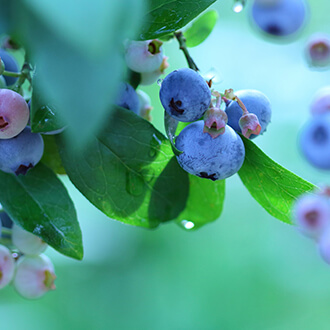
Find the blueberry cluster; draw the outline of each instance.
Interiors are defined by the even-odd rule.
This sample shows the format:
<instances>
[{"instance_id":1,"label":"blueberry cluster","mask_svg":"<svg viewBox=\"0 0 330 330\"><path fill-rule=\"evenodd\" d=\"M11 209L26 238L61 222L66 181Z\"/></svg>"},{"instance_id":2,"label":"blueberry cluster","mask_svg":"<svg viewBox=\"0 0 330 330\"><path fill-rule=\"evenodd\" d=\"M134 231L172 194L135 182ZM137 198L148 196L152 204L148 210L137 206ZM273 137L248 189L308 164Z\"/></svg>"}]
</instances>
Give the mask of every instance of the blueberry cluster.
<instances>
[{"instance_id":1,"label":"blueberry cluster","mask_svg":"<svg viewBox=\"0 0 330 330\"><path fill-rule=\"evenodd\" d=\"M2 85L0 91L0 170L18 175L21 174L26 174L28 170L36 165L40 160L43 154L44 146L43 140L40 134L32 133L28 123L30 115L30 110L28 105L24 98L18 93L10 89L12 85L16 83L17 78L6 75L9 73L18 73L18 66L13 56L3 49L0 49L1 67L1 71Z\"/></svg>"},{"instance_id":2,"label":"blueberry cluster","mask_svg":"<svg viewBox=\"0 0 330 330\"><path fill-rule=\"evenodd\" d=\"M48 245L37 236L24 230L24 229L13 223L9 216L4 212L0 212L0 243L0 289L12 284L18 293L22 296L29 299L33 299L41 297L47 292L55 289L54 281L56 277L54 271L54 267L50 259L42 253L46 250Z\"/></svg>"},{"instance_id":3,"label":"blueberry cluster","mask_svg":"<svg viewBox=\"0 0 330 330\"><path fill-rule=\"evenodd\" d=\"M229 89L222 95L216 91L210 89L211 82L207 83L195 70L184 68L172 72L163 80L160 90L160 100L166 112L175 119L182 122L192 122L183 129L175 140L175 147L183 153L177 155L178 164L188 173L215 181L224 179L233 175L241 168L245 157L245 150L243 142L238 133L251 138L265 131L271 117L271 108L268 99L260 92L252 90L241 91L235 94ZM226 105L225 111L220 108L223 101Z\"/></svg>"}]
</instances>

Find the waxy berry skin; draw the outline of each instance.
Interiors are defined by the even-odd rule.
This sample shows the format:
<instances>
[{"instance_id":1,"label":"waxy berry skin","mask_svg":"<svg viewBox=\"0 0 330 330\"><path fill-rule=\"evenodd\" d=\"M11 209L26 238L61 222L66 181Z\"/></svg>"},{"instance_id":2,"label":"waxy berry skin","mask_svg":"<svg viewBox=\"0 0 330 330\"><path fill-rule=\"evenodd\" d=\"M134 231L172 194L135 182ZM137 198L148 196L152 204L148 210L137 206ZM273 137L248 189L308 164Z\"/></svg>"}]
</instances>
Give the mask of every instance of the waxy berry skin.
<instances>
[{"instance_id":1,"label":"waxy berry skin","mask_svg":"<svg viewBox=\"0 0 330 330\"><path fill-rule=\"evenodd\" d=\"M263 93L257 90L241 90L234 93L243 103L247 109L249 113L255 114L258 118L261 128L259 135L264 134L262 133L266 131L267 127L271 120L271 114L272 114L270 101ZM226 113L228 117L228 125L232 127L235 131L241 133L241 129L239 125L239 120L243 114L243 111L239 105L237 101L231 101L226 107ZM250 139L254 138L258 135L251 134Z\"/></svg>"},{"instance_id":2,"label":"waxy berry skin","mask_svg":"<svg viewBox=\"0 0 330 330\"><path fill-rule=\"evenodd\" d=\"M5 50L4 49L0 49L0 57L2 60L4 64L5 68L6 71L18 73L19 71L19 67L17 62L15 58L9 53ZM3 76L6 82L6 85L9 86L14 85L18 78L15 77Z\"/></svg>"},{"instance_id":3,"label":"waxy berry skin","mask_svg":"<svg viewBox=\"0 0 330 330\"><path fill-rule=\"evenodd\" d=\"M227 125L224 133L213 139L208 133L203 133L204 121L197 121L186 126L180 133L175 142L176 148L184 152L177 157L179 165L187 172L203 178L207 178L213 180L221 180L229 177L236 173L241 167L244 161L245 153L244 145L241 139L233 129Z\"/></svg>"},{"instance_id":4,"label":"waxy berry skin","mask_svg":"<svg viewBox=\"0 0 330 330\"><path fill-rule=\"evenodd\" d=\"M256 25L263 31L269 35L280 37L286 37L294 34L302 28L307 18L307 7L304 0L254 0L252 7L252 22Z\"/></svg>"},{"instance_id":5,"label":"waxy berry skin","mask_svg":"<svg viewBox=\"0 0 330 330\"><path fill-rule=\"evenodd\" d=\"M40 160L43 154L44 148L44 143L42 138L40 134L36 133L32 133L30 127L27 126L20 134L10 139L0 139L0 170L9 173L13 173L17 175L21 174L25 175L28 170L36 165Z\"/></svg>"},{"instance_id":6,"label":"waxy berry skin","mask_svg":"<svg viewBox=\"0 0 330 330\"><path fill-rule=\"evenodd\" d=\"M167 75L161 84L160 93L160 100L165 110L169 115L182 122L191 122L200 119L206 111L210 105L211 99L211 91L205 80L194 70L187 68L181 68L183 69L176 70Z\"/></svg>"},{"instance_id":7,"label":"waxy berry skin","mask_svg":"<svg viewBox=\"0 0 330 330\"><path fill-rule=\"evenodd\" d=\"M140 106L140 102L137 94L133 87L129 84L127 83L121 82L119 87L117 99L116 98L115 104L119 106L132 111L137 114L139 114Z\"/></svg>"},{"instance_id":8,"label":"waxy berry skin","mask_svg":"<svg viewBox=\"0 0 330 330\"><path fill-rule=\"evenodd\" d=\"M7 89L0 89L0 139L9 139L19 134L26 126L28 122L29 118L29 108L26 102L23 97L19 94L11 90Z\"/></svg>"},{"instance_id":9,"label":"waxy berry skin","mask_svg":"<svg viewBox=\"0 0 330 330\"><path fill-rule=\"evenodd\" d=\"M302 152L305 157L310 163L312 165L318 168L323 169L330 170L330 113L324 113L310 118L310 119L307 123L302 129L299 140L299 145Z\"/></svg>"}]
</instances>

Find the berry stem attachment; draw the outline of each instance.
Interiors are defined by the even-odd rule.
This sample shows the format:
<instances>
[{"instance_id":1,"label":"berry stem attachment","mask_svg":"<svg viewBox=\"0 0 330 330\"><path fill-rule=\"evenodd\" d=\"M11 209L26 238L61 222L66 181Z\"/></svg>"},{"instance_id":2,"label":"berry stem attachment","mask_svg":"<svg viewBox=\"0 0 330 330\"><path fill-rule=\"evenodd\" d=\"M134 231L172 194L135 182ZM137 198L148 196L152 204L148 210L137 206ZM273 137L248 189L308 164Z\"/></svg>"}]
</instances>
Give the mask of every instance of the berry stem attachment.
<instances>
[{"instance_id":1,"label":"berry stem attachment","mask_svg":"<svg viewBox=\"0 0 330 330\"><path fill-rule=\"evenodd\" d=\"M186 40L182 32L180 30L179 32L175 32L174 35L178 41L179 43L180 48L183 52L187 61L189 68L195 70L195 71L199 71L199 70L196 64L190 55L186 45Z\"/></svg>"},{"instance_id":2,"label":"berry stem attachment","mask_svg":"<svg viewBox=\"0 0 330 330\"><path fill-rule=\"evenodd\" d=\"M32 79L31 74L32 68L30 64L31 63L25 62L23 65L21 72L20 74L19 72L19 78L12 89L14 91L18 93L19 93L21 86L24 84L25 80L28 80L32 86Z\"/></svg>"}]
</instances>

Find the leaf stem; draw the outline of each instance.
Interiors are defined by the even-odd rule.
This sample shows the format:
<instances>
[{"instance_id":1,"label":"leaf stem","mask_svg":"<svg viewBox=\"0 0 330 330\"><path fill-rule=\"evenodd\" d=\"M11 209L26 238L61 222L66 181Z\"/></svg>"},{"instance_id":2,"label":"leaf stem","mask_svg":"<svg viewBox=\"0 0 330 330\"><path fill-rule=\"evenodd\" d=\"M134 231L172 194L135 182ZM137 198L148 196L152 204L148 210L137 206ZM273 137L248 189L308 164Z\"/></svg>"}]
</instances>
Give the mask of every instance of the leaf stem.
<instances>
[{"instance_id":1,"label":"leaf stem","mask_svg":"<svg viewBox=\"0 0 330 330\"><path fill-rule=\"evenodd\" d=\"M187 61L189 68L190 68L196 71L200 71L199 70L196 64L190 55L186 45L186 40L182 32L180 31L176 32L175 31L174 35L178 41L180 46L180 48L183 52Z\"/></svg>"}]
</instances>

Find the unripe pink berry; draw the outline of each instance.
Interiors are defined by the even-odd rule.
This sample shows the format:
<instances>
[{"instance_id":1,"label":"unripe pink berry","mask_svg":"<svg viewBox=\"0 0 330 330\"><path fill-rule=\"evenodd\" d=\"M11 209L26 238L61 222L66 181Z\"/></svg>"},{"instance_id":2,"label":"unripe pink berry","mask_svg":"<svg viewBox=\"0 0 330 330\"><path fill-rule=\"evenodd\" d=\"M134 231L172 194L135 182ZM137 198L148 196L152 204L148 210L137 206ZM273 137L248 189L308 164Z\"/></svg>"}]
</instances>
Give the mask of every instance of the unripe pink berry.
<instances>
[{"instance_id":1,"label":"unripe pink berry","mask_svg":"<svg viewBox=\"0 0 330 330\"><path fill-rule=\"evenodd\" d=\"M297 200L294 206L293 212L295 220L295 224L297 225L299 231L303 234L311 238L318 239L324 230L329 226L330 220L330 207L328 199L323 196L314 194L304 194Z\"/></svg>"},{"instance_id":2,"label":"unripe pink berry","mask_svg":"<svg viewBox=\"0 0 330 330\"><path fill-rule=\"evenodd\" d=\"M8 285L11 281L14 275L15 267L15 262L10 251L6 246L2 245L0 245L0 289L3 288Z\"/></svg>"},{"instance_id":3,"label":"unripe pink berry","mask_svg":"<svg viewBox=\"0 0 330 330\"><path fill-rule=\"evenodd\" d=\"M125 47L125 57L126 65L133 71L142 73L145 72L152 72L158 70L162 63L163 57L162 42L156 39L155 40L139 41L127 41Z\"/></svg>"},{"instance_id":4,"label":"unripe pink berry","mask_svg":"<svg viewBox=\"0 0 330 330\"><path fill-rule=\"evenodd\" d=\"M326 67L330 65L330 36L325 34L314 34L307 43L306 52L307 59L310 65L314 67Z\"/></svg>"},{"instance_id":5,"label":"unripe pink berry","mask_svg":"<svg viewBox=\"0 0 330 330\"><path fill-rule=\"evenodd\" d=\"M38 256L24 256L19 259L16 269L16 272L13 283L15 288L21 296L29 299L33 299L38 298L42 296L47 292L55 289L54 281L56 278L54 271L54 267L52 263L49 258L45 255L42 254Z\"/></svg>"},{"instance_id":6,"label":"unripe pink berry","mask_svg":"<svg viewBox=\"0 0 330 330\"><path fill-rule=\"evenodd\" d=\"M29 109L27 104L23 97L19 94L11 90L7 89L0 89L0 139L8 139L13 137L19 134L26 126L28 122L29 116Z\"/></svg>"},{"instance_id":7,"label":"unripe pink berry","mask_svg":"<svg viewBox=\"0 0 330 330\"><path fill-rule=\"evenodd\" d=\"M19 226L15 224L14 224L12 228L12 241L15 246L24 254L29 255L38 255L45 251L48 245L42 239L35 235L25 230Z\"/></svg>"}]
</instances>

